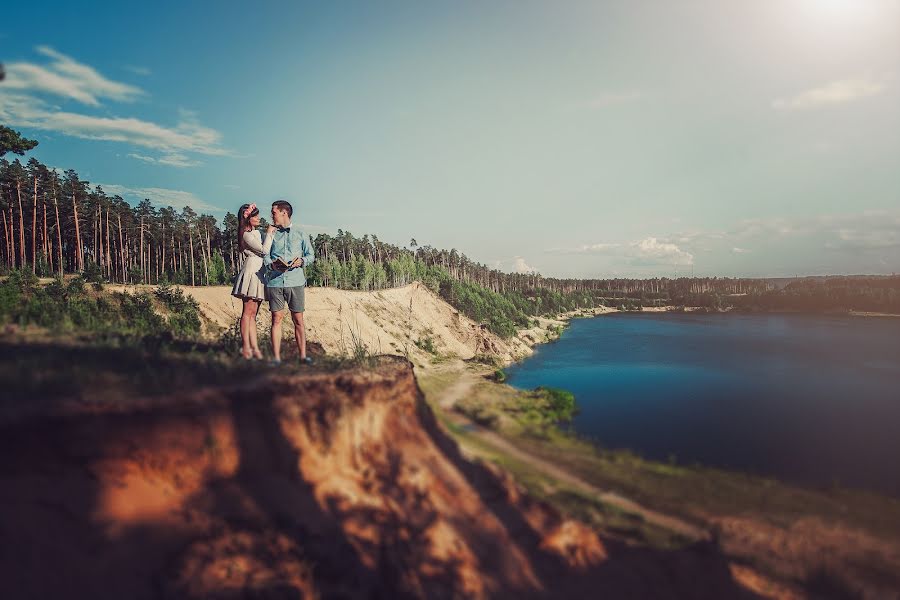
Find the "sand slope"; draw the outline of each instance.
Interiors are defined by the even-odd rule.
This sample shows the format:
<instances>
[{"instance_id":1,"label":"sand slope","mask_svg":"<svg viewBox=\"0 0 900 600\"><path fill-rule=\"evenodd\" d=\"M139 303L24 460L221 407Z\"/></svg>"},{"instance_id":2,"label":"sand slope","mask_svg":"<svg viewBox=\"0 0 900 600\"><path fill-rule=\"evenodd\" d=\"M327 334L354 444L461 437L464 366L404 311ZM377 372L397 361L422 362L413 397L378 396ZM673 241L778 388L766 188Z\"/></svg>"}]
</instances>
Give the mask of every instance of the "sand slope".
<instances>
[{"instance_id":1,"label":"sand slope","mask_svg":"<svg viewBox=\"0 0 900 600\"><path fill-rule=\"evenodd\" d=\"M350 291L331 288L313 287L307 288L305 317L308 340L320 344L328 354L343 355L352 353L357 339L373 354L407 355L416 362L428 364L432 355L416 346L417 341L423 342L430 337L437 352L441 355L468 359L477 354L492 354L505 363L532 353L531 346L545 340L544 328L558 322L542 319L539 327L523 331L519 338L503 340L459 312L422 284L414 283L403 287L371 292ZM230 295L231 288L225 286L193 287L185 286L183 290L198 301L211 329L232 327L240 317L242 305L240 300ZM258 319L260 336L267 335L271 316L264 301ZM107 286L109 290L134 292L154 288L138 286ZM283 325L283 335L292 336L292 326L286 319Z\"/></svg>"}]
</instances>

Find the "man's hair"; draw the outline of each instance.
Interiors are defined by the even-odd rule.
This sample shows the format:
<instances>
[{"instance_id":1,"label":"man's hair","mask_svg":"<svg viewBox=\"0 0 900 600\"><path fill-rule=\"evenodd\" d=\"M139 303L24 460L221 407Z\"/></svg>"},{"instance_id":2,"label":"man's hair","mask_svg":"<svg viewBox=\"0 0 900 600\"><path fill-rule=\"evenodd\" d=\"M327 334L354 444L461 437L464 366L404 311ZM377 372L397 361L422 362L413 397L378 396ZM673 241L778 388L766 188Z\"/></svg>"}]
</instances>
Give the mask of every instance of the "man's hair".
<instances>
[{"instance_id":1,"label":"man's hair","mask_svg":"<svg viewBox=\"0 0 900 600\"><path fill-rule=\"evenodd\" d=\"M278 208L278 209L286 211L289 217L293 216L292 215L293 211L291 204L285 200L276 200L272 205L273 208Z\"/></svg>"}]
</instances>

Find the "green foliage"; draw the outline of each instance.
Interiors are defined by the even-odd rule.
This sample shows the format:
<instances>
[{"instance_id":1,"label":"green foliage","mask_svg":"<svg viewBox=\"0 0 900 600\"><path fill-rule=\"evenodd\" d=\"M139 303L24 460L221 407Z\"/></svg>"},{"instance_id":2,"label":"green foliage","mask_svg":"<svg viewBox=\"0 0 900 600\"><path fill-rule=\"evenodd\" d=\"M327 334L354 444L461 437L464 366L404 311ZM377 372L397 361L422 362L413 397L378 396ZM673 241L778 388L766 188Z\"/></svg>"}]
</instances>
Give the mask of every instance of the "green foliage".
<instances>
[{"instance_id":1,"label":"green foliage","mask_svg":"<svg viewBox=\"0 0 900 600\"><path fill-rule=\"evenodd\" d=\"M217 250L213 253L209 271L209 277L211 285L224 285L230 281L230 276L226 267L225 261L220 252Z\"/></svg>"},{"instance_id":2,"label":"green foliage","mask_svg":"<svg viewBox=\"0 0 900 600\"><path fill-rule=\"evenodd\" d=\"M200 331L199 305L180 290L167 286L161 286L153 294L143 293L134 295L125 293L104 294L87 288L84 277L76 276L67 283L58 278L44 286L38 285L36 277L29 271L16 270L0 286L0 322L12 322L22 326L33 325L58 333L73 332L90 332L108 335L122 335L130 337L162 336L168 338L194 338ZM169 310L168 319L156 311L154 303L155 299Z\"/></svg>"},{"instance_id":3,"label":"green foliage","mask_svg":"<svg viewBox=\"0 0 900 600\"><path fill-rule=\"evenodd\" d=\"M132 332L140 334L158 334L165 330L165 321L162 316L155 311L153 307L152 296L148 293L141 293L137 294L116 294L120 305L123 328Z\"/></svg>"},{"instance_id":4,"label":"green foliage","mask_svg":"<svg viewBox=\"0 0 900 600\"><path fill-rule=\"evenodd\" d=\"M438 351L434 342L433 332L429 329L424 332L424 334L419 339L415 341L415 345L422 350L433 355L437 355Z\"/></svg>"},{"instance_id":5,"label":"green foliage","mask_svg":"<svg viewBox=\"0 0 900 600\"><path fill-rule=\"evenodd\" d=\"M170 330L176 337L189 337L200 333L201 325L199 304L195 299L185 294L180 288L176 288L167 283L162 283L154 291L155 298L163 304L169 311L167 322Z\"/></svg>"},{"instance_id":6,"label":"green foliage","mask_svg":"<svg viewBox=\"0 0 900 600\"><path fill-rule=\"evenodd\" d=\"M132 284L136 284L141 282L143 278L140 266L136 265L132 265L128 270L128 279Z\"/></svg>"},{"instance_id":7,"label":"green foliage","mask_svg":"<svg viewBox=\"0 0 900 600\"><path fill-rule=\"evenodd\" d=\"M540 387L534 390L536 397L544 401L541 409L544 417L556 423L566 423L570 422L575 414L575 395L570 392L556 388Z\"/></svg>"},{"instance_id":8,"label":"green foliage","mask_svg":"<svg viewBox=\"0 0 900 600\"><path fill-rule=\"evenodd\" d=\"M0 158L9 153L23 155L37 146L38 142L34 140L30 140L24 137L17 131L5 126L0 125Z\"/></svg>"},{"instance_id":9,"label":"green foliage","mask_svg":"<svg viewBox=\"0 0 900 600\"><path fill-rule=\"evenodd\" d=\"M93 262L86 262L82 276L87 283L103 283L105 280L103 273L99 265Z\"/></svg>"},{"instance_id":10,"label":"green foliage","mask_svg":"<svg viewBox=\"0 0 900 600\"><path fill-rule=\"evenodd\" d=\"M459 401L456 408L480 424L500 429L504 424L515 423L518 429L523 429L538 434L546 434L555 430L558 425L570 422L577 410L574 395L567 391L553 388L539 387L531 391L520 391L501 385L502 393L493 393L487 396L474 394ZM491 376L496 380L506 375L499 369Z\"/></svg>"},{"instance_id":11,"label":"green foliage","mask_svg":"<svg viewBox=\"0 0 900 600\"><path fill-rule=\"evenodd\" d=\"M503 295L473 283L462 282L452 279L448 274L444 273L439 285L439 293L442 298L473 320L487 325L489 330L501 337L508 338L516 335L518 327L528 327L529 317L507 297Z\"/></svg>"}]
</instances>

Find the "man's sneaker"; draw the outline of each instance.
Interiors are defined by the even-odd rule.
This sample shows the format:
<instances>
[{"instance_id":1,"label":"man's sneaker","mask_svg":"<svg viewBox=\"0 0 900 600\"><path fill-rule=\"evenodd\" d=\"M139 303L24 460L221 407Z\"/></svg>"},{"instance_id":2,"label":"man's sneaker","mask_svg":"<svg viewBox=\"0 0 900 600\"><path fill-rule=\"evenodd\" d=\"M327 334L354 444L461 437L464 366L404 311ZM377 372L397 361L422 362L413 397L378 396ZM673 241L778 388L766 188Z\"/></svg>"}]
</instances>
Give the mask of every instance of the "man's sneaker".
<instances>
[{"instance_id":1,"label":"man's sneaker","mask_svg":"<svg viewBox=\"0 0 900 600\"><path fill-rule=\"evenodd\" d=\"M273 359L268 362L268 366L276 367L280 366L282 361L280 360Z\"/></svg>"},{"instance_id":2,"label":"man's sneaker","mask_svg":"<svg viewBox=\"0 0 900 600\"><path fill-rule=\"evenodd\" d=\"M306 365L310 366L313 364L313 360L311 357L307 356L305 357L300 359L300 364L302 365Z\"/></svg>"}]
</instances>

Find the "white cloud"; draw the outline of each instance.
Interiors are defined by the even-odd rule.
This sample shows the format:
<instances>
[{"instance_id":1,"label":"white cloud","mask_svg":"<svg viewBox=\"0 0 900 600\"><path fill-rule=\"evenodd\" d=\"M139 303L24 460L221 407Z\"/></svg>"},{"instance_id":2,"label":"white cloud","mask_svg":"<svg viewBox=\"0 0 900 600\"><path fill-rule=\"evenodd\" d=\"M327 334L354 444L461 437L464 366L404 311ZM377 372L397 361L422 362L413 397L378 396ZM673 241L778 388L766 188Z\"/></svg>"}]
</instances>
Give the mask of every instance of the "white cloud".
<instances>
[{"instance_id":1,"label":"white cloud","mask_svg":"<svg viewBox=\"0 0 900 600\"><path fill-rule=\"evenodd\" d=\"M826 248L838 250L884 250L900 248L900 218L894 224L893 228L889 227L879 230L841 229L835 232L836 239L826 242Z\"/></svg>"},{"instance_id":2,"label":"white cloud","mask_svg":"<svg viewBox=\"0 0 900 600\"><path fill-rule=\"evenodd\" d=\"M164 207L169 206L180 209L187 206L199 212L222 211L221 207L214 206L201 199L191 192L164 188L148 187L133 188L115 184L99 184L107 194L140 200L149 199L153 204Z\"/></svg>"},{"instance_id":3,"label":"white cloud","mask_svg":"<svg viewBox=\"0 0 900 600\"><path fill-rule=\"evenodd\" d=\"M513 257L512 269L514 273L534 273L538 271L527 264L524 258L520 256Z\"/></svg>"},{"instance_id":4,"label":"white cloud","mask_svg":"<svg viewBox=\"0 0 900 600\"><path fill-rule=\"evenodd\" d=\"M199 124L191 113L182 112L180 122L173 128L135 118L101 117L55 110L46 103L38 99L24 95L0 94L0 121L19 126L58 132L85 139L124 142L169 153L190 152L211 155L227 155L231 152L221 146L221 134L217 131Z\"/></svg>"},{"instance_id":5,"label":"white cloud","mask_svg":"<svg viewBox=\"0 0 900 600\"><path fill-rule=\"evenodd\" d=\"M99 106L102 97L117 101L131 101L145 93L140 88L127 84L110 80L102 75L92 67L78 62L73 59L46 46L38 46L37 52L53 60L47 66L23 62L9 63L6 67L7 75L4 88L29 92L48 93L92 106Z\"/></svg>"},{"instance_id":6,"label":"white cloud","mask_svg":"<svg viewBox=\"0 0 900 600\"><path fill-rule=\"evenodd\" d=\"M680 266L693 264L693 256L691 253L681 250L676 244L659 241L656 237L648 237L640 241L633 243L630 248L630 254L633 261L642 264L678 265Z\"/></svg>"},{"instance_id":7,"label":"white cloud","mask_svg":"<svg viewBox=\"0 0 900 600\"><path fill-rule=\"evenodd\" d=\"M156 163L158 159L148 156L142 155L135 153L130 153L126 156L145 162L152 163Z\"/></svg>"},{"instance_id":8,"label":"white cloud","mask_svg":"<svg viewBox=\"0 0 900 600\"><path fill-rule=\"evenodd\" d=\"M648 237L643 239L624 244L618 243L604 243L586 244L571 248L551 248L546 252L566 254L582 254L617 258L635 265L651 266L656 265L692 265L694 258L691 253L684 250L674 243L654 237Z\"/></svg>"},{"instance_id":9,"label":"white cloud","mask_svg":"<svg viewBox=\"0 0 900 600\"><path fill-rule=\"evenodd\" d=\"M225 187L227 189L240 189L240 187L239 185L231 184L224 184L223 187Z\"/></svg>"},{"instance_id":10,"label":"white cloud","mask_svg":"<svg viewBox=\"0 0 900 600\"><path fill-rule=\"evenodd\" d=\"M561 248L550 248L545 251L550 253L565 254L586 254L593 253L604 254L608 253L612 250L621 247L621 244L615 243L597 243L593 244L585 244L577 247Z\"/></svg>"},{"instance_id":11,"label":"white cloud","mask_svg":"<svg viewBox=\"0 0 900 600\"><path fill-rule=\"evenodd\" d=\"M221 135L218 131L200 124L195 113L181 109L176 126L166 126L134 117L122 117L105 114L101 116L66 111L48 101L47 95L75 101L93 107L99 107L103 98L119 102L132 101L145 93L140 88L108 79L91 66L83 64L47 46L41 46L36 49L39 54L51 60L45 65L23 62L7 64L7 77L0 91L0 121L11 125L59 133L83 139L119 142L159 151L161 156L156 157L134 151L128 156L148 163L181 168L197 166L202 163L186 155L192 153L211 155L232 155L231 151L221 145Z\"/></svg>"},{"instance_id":12,"label":"white cloud","mask_svg":"<svg viewBox=\"0 0 900 600\"><path fill-rule=\"evenodd\" d=\"M732 253L737 254L743 254L750 253L750 250L743 248L737 247L733 247L732 249Z\"/></svg>"},{"instance_id":13,"label":"white cloud","mask_svg":"<svg viewBox=\"0 0 900 600\"><path fill-rule=\"evenodd\" d=\"M772 106L777 110L802 110L843 104L879 94L888 86L885 80L876 81L868 79L849 79L832 82L818 88L808 90L789 98L781 98L773 101Z\"/></svg>"},{"instance_id":14,"label":"white cloud","mask_svg":"<svg viewBox=\"0 0 900 600\"><path fill-rule=\"evenodd\" d=\"M166 154L158 158L130 152L127 156L131 158L152 164L157 164L182 168L200 166L202 162L191 159L184 154L176 153L172 153Z\"/></svg>"}]
</instances>

